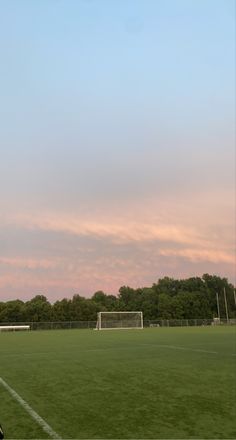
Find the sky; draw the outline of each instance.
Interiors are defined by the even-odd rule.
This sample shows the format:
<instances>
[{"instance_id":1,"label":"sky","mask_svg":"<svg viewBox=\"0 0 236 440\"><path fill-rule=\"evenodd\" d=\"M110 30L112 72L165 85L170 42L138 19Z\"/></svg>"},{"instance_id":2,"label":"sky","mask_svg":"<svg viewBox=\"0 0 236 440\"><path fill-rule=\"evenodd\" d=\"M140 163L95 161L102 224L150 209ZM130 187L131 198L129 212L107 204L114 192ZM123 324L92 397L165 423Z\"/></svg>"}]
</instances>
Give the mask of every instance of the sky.
<instances>
[{"instance_id":1,"label":"sky","mask_svg":"<svg viewBox=\"0 0 236 440\"><path fill-rule=\"evenodd\" d=\"M115 295L123 284L135 287L150 286L164 276L183 278L209 273L228 278L230 282L235 283L235 6L233 0L0 0L0 300L29 299L38 294L44 294L51 301L78 294L88 297L99 290Z\"/></svg>"}]
</instances>

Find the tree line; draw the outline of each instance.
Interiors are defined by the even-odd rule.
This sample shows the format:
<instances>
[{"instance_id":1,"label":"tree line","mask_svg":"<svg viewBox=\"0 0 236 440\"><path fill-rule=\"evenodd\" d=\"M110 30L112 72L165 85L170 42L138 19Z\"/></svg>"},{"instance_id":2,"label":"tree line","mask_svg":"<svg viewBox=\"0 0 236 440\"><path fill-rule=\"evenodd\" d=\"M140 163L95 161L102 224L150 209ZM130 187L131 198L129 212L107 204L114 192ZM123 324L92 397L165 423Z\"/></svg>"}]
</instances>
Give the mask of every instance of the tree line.
<instances>
[{"instance_id":1,"label":"tree line","mask_svg":"<svg viewBox=\"0 0 236 440\"><path fill-rule=\"evenodd\" d=\"M35 322L58 321L96 321L98 311L143 311L145 320L172 319L211 319L218 316L217 297L218 293L220 314L221 318L226 318L225 294L227 300L228 318L236 318L235 293L235 289L233 285L229 283L227 279L214 275L205 274L201 277L192 277L187 279L179 280L167 277L160 279L150 287L134 288L127 286L121 287L117 296L105 293L102 291L95 292L91 298L86 298L76 293L71 299L66 298L59 300L52 304L48 300L45 295L37 295L29 301L13 300L5 302L0 302L0 322Z\"/></svg>"}]
</instances>

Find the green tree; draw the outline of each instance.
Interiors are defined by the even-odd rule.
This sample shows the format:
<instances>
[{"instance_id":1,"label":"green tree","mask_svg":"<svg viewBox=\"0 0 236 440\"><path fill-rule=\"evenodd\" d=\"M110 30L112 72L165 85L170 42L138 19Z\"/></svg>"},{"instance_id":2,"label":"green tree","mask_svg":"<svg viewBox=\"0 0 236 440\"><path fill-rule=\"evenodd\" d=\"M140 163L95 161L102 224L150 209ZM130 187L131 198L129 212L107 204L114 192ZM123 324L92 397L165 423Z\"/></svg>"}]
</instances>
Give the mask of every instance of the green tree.
<instances>
[{"instance_id":1,"label":"green tree","mask_svg":"<svg viewBox=\"0 0 236 440\"><path fill-rule=\"evenodd\" d=\"M52 307L50 303L44 295L36 295L34 298L29 301L25 303L25 319L28 321L36 322L51 321L52 315Z\"/></svg>"},{"instance_id":2,"label":"green tree","mask_svg":"<svg viewBox=\"0 0 236 440\"><path fill-rule=\"evenodd\" d=\"M162 293L159 295L158 310L159 319L171 319L172 317L172 302L171 298L168 294L164 293Z\"/></svg>"},{"instance_id":3,"label":"green tree","mask_svg":"<svg viewBox=\"0 0 236 440\"><path fill-rule=\"evenodd\" d=\"M137 308L137 293L135 289L131 288L128 286L122 286L119 290L118 300L119 302L119 308L120 310L129 311L135 311Z\"/></svg>"},{"instance_id":4,"label":"green tree","mask_svg":"<svg viewBox=\"0 0 236 440\"><path fill-rule=\"evenodd\" d=\"M97 319L97 316L98 306L94 301L90 299L86 299L78 294L77 294L73 296L71 303L70 320L77 321L89 321L89 320L93 321Z\"/></svg>"},{"instance_id":5,"label":"green tree","mask_svg":"<svg viewBox=\"0 0 236 440\"><path fill-rule=\"evenodd\" d=\"M102 311L112 311L117 309L118 305L118 301L116 296L112 295L107 295L102 291L96 291L92 297L92 300L99 306L99 310Z\"/></svg>"},{"instance_id":6,"label":"green tree","mask_svg":"<svg viewBox=\"0 0 236 440\"><path fill-rule=\"evenodd\" d=\"M71 300L66 298L65 298L60 301L56 301L52 307L52 317L53 321L69 321L71 316Z\"/></svg>"},{"instance_id":7,"label":"green tree","mask_svg":"<svg viewBox=\"0 0 236 440\"><path fill-rule=\"evenodd\" d=\"M212 316L218 316L217 304L216 295L218 293L220 309L221 318L226 318L226 313L224 295L224 288L225 290L228 308L229 317L232 318L236 317L236 308L234 298L234 286L228 282L227 278L221 278L215 275L204 274L202 277L203 280L209 293L209 297L212 314Z\"/></svg>"},{"instance_id":8,"label":"green tree","mask_svg":"<svg viewBox=\"0 0 236 440\"><path fill-rule=\"evenodd\" d=\"M24 321L24 316L25 318L24 311L24 302L20 300L13 300L5 303L1 303L0 306L0 322L20 322Z\"/></svg>"}]
</instances>

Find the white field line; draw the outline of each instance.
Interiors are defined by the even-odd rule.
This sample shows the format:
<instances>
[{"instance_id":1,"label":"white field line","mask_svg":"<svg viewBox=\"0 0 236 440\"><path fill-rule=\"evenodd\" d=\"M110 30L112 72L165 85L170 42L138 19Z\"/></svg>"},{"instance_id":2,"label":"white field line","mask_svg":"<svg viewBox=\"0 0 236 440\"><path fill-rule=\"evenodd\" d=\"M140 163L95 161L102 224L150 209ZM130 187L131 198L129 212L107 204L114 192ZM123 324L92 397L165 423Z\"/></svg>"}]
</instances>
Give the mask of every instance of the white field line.
<instances>
[{"instance_id":1,"label":"white field line","mask_svg":"<svg viewBox=\"0 0 236 440\"><path fill-rule=\"evenodd\" d=\"M164 348L179 350L189 351L196 352L214 354L218 354L220 353L216 351L212 351L203 349L195 349L187 347L178 346L170 345L164 345L158 344L157 346L161 348L163 347ZM154 346L156 345L154 344L153 344ZM149 345L148 343L147 345Z\"/></svg>"},{"instance_id":2,"label":"white field line","mask_svg":"<svg viewBox=\"0 0 236 440\"><path fill-rule=\"evenodd\" d=\"M0 377L0 383L11 395L31 417L31 418L35 420L42 429L53 439L61 439L61 438L40 415L38 415L28 403L12 388Z\"/></svg>"},{"instance_id":3,"label":"white field line","mask_svg":"<svg viewBox=\"0 0 236 440\"><path fill-rule=\"evenodd\" d=\"M199 353L218 354L222 355L222 353L221 353L217 351L213 351L204 349L200 349L188 347L179 346L162 344L155 344L141 343L143 344L138 344L131 347L113 347L84 349L80 350L80 353L83 352L85 353L88 352L116 351L129 350L144 346L149 347L164 348L178 350L189 351ZM35 356L48 355L53 353L55 355L56 352L49 351L47 352L39 352L23 353L17 354L5 353L1 353L1 357L5 356L8 357L16 357L31 356ZM223 354L223 357L224 356L236 356L236 353L226 353L228 354ZM74 344L69 347L75 347L79 348L77 347L79 346ZM70 354L71 349L65 352Z\"/></svg>"},{"instance_id":4,"label":"white field line","mask_svg":"<svg viewBox=\"0 0 236 440\"><path fill-rule=\"evenodd\" d=\"M148 344L142 343L144 344L139 344L132 348L134 348L138 346L154 347L159 348L166 348L171 349L188 351L212 354L219 354L219 352L215 351L210 351L203 349L195 349L179 346L168 345L160 344ZM89 349L85 351L96 351L96 352L101 350L105 351L108 350L130 350L130 347L123 347L125 348L117 347L119 348L112 347L114 348L95 349ZM231 355L234 356L234 355L235 354Z\"/></svg>"},{"instance_id":5,"label":"white field line","mask_svg":"<svg viewBox=\"0 0 236 440\"><path fill-rule=\"evenodd\" d=\"M167 348L171 349L188 351L195 352L213 354L219 354L221 355L223 354L217 351L213 351L204 349L200 349L180 346L171 345L157 344L159 345L152 344L153 345L151 346L156 346L162 348ZM224 356L236 356L236 353L228 353L224 354L223 355ZM151 345L151 344L143 344L146 345Z\"/></svg>"}]
</instances>

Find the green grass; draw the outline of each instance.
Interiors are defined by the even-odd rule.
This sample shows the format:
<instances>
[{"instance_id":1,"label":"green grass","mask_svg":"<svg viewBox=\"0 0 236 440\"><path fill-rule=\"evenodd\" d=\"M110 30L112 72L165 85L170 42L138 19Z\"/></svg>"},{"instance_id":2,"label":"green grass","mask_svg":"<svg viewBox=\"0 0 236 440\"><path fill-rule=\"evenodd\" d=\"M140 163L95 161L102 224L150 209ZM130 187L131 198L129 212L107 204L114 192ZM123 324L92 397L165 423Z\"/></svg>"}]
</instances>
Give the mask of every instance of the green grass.
<instances>
[{"instance_id":1,"label":"green grass","mask_svg":"<svg viewBox=\"0 0 236 440\"><path fill-rule=\"evenodd\" d=\"M192 438L231 439L236 438L236 371L235 367L236 355L236 327L172 328L159 328L140 330L96 332L91 330L75 330L31 332L0 333L0 376L64 439L188 439ZM23 439L49 438L48 436L0 384L0 421L5 428L6 438Z\"/></svg>"}]
</instances>

